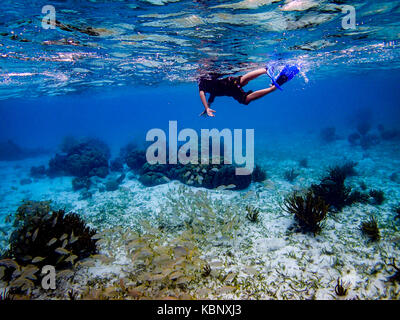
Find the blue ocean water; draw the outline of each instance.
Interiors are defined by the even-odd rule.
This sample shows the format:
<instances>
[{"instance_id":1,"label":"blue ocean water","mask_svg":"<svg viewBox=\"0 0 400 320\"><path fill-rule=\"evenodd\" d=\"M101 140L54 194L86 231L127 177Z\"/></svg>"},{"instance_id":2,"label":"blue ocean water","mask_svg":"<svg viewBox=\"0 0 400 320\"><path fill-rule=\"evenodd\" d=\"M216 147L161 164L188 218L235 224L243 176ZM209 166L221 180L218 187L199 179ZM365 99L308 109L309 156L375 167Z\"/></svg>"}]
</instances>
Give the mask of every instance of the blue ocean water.
<instances>
[{"instance_id":1,"label":"blue ocean water","mask_svg":"<svg viewBox=\"0 0 400 320\"><path fill-rule=\"evenodd\" d=\"M400 3L396 1L268 0L211 1L168 0L106 1L47 0L43 1L3 1L0 22L0 142L11 141L23 149L40 149L46 152L20 159L7 159L8 149L1 150L1 195L2 247L7 247L11 226L5 222L6 217L17 209L22 200L47 200L53 188L56 202L81 213L88 210L98 211L105 197L96 197L84 204L71 189L69 180L33 180L25 185L20 181L28 178L31 166L46 165L66 136L99 138L109 146L113 158L118 156L120 149L132 141L144 147L146 133L153 128L160 128L168 132L169 121L177 121L179 129L255 129L255 161L266 169L269 183L275 186L272 192L268 187L253 183L243 192L252 191L261 194L261 200L254 200L253 205L275 213L278 207L268 207L292 191L305 188L322 177L327 168L345 160L358 162L359 175L352 183L358 186L364 180L369 188L385 190L386 202L380 207L371 203L353 210L357 225L362 211L380 216L388 258L400 253L399 243L390 239L399 237L398 229L390 229L395 215L393 208L399 204L400 188L399 172L400 107ZM203 107L199 98L197 80L204 74L241 75L261 67L268 63L280 70L287 64L298 64L301 73L284 86L284 91L276 91L246 106L240 104L230 97L217 97L212 107L216 112L216 118L199 117ZM381 298L392 289L380 283L381 292L363 288L358 285L363 276L355 264L356 258L349 249L344 268L348 267L354 294L361 298ZM357 125L366 123L379 141L365 147L352 144L348 137L358 130ZM41 22L47 15L41 9L46 5L54 6L56 15L55 29L44 29ZM346 4L355 9L356 28L344 29L343 21L349 13L341 11ZM270 79L263 74L247 85L246 89L256 90L269 87ZM299 171L300 179L290 185L283 177L283 172L291 167ZM334 128L337 137L325 142L320 133L327 128ZM297 162L307 157L311 170L300 169ZM142 191L136 175L134 185L128 184L124 188ZM368 267L384 262L371 254ZM158 206L148 199L146 210L156 210ZM266 220L265 225L270 226L277 222L272 218ZM355 222L349 218L342 225L352 226ZM273 239L285 238L281 229ZM235 196L235 191L225 191L226 197ZM328 234L322 235L326 242L332 241ZM398 292L387 294L392 298L398 298ZM353 227L354 239L361 237ZM382 132L391 132L392 136L385 138ZM227 297L214 293L213 298ZM328 298L322 292L318 298ZM95 219L89 220L96 228ZM246 298L242 295L228 298ZM161 190L157 197L163 198Z\"/></svg>"}]
</instances>

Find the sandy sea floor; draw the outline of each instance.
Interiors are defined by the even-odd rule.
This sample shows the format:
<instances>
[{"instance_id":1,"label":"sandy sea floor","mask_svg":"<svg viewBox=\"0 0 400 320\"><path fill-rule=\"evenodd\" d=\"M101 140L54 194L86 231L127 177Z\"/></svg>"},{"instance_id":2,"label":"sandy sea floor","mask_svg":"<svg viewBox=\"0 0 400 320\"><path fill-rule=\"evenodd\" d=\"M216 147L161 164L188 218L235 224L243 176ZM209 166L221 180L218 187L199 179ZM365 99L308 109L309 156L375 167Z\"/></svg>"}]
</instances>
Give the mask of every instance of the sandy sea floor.
<instances>
[{"instance_id":1,"label":"sandy sea floor","mask_svg":"<svg viewBox=\"0 0 400 320\"><path fill-rule=\"evenodd\" d=\"M76 267L72 273L60 277L56 291L33 290L33 297L38 299L67 298L67 293L71 288L82 298L133 298L152 297L230 299L400 299L399 284L386 281L395 271L389 264L391 258L400 258L400 221L396 219L392 208L400 202L400 183L389 179L391 174L400 170L400 146L393 142L384 142L368 150L350 147L346 139L322 146L313 134L275 138L256 146L256 162L267 171L267 179L262 183L254 183L245 191L211 190L186 186L176 181L150 188L144 187L133 173L129 173L117 191L109 192L100 190L107 179L94 179L98 182L89 190L93 193L92 199L82 200L80 193L72 190L71 177L32 179L32 183L21 185L19 180L29 178L29 167L48 163L49 157L35 158L20 161L0 162L0 247L6 248L11 228L4 221L5 215L15 212L22 200L52 200L55 207L79 213L93 227L104 232L100 245L100 255ZM300 190L320 181L329 167L347 160L357 161L357 175L346 180L347 185L357 187L363 182L371 189L382 189L387 199L382 205L358 204L345 208L340 212L329 215L320 233L316 237L287 230L293 223L293 217L281 209L283 198L293 190ZM381 232L381 241L369 242L359 229L361 222L367 220L372 215L376 216ZM156 264L157 258L177 248L183 248L190 254L172 265ZM173 287L162 285L162 274L181 271L180 283ZM259 222L253 223L245 218L247 204L260 209ZM300 174L292 184L284 179L284 172L294 167ZM338 297L334 291L339 278L348 290L346 297ZM301 158L308 158L308 168L299 168ZM206 264L212 269L208 276L201 275Z\"/></svg>"}]
</instances>

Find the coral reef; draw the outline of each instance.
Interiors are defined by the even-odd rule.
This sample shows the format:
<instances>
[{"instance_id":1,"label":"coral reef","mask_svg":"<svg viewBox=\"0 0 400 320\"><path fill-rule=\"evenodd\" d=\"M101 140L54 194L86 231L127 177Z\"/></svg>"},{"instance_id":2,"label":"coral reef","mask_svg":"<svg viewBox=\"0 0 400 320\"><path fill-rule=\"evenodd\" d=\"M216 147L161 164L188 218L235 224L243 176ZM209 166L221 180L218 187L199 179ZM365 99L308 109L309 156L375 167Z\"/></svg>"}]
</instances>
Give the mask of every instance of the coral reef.
<instances>
[{"instance_id":1,"label":"coral reef","mask_svg":"<svg viewBox=\"0 0 400 320\"><path fill-rule=\"evenodd\" d=\"M78 177L85 177L98 176L103 178L107 176L109 171L108 160L110 157L110 152L107 146L101 141L97 139L81 139L83 140L68 144L68 147L65 146L62 148L68 152L61 154L56 154L49 162L49 167L48 172L49 176L66 175L70 175Z\"/></svg>"},{"instance_id":2,"label":"coral reef","mask_svg":"<svg viewBox=\"0 0 400 320\"><path fill-rule=\"evenodd\" d=\"M365 221L361 223L360 229L364 235L366 235L369 239L371 241L378 241L380 238L380 231L376 220L375 217L371 217L368 221Z\"/></svg>"},{"instance_id":3,"label":"coral reef","mask_svg":"<svg viewBox=\"0 0 400 320\"><path fill-rule=\"evenodd\" d=\"M308 168L309 164L308 166L308 159L306 158L302 158L304 159L300 159L299 162L299 166L303 168Z\"/></svg>"},{"instance_id":4,"label":"coral reef","mask_svg":"<svg viewBox=\"0 0 400 320\"><path fill-rule=\"evenodd\" d=\"M10 161L15 160L20 160L32 157L35 157L44 154L48 153L48 151L43 149L38 148L36 149L31 149L23 148L20 146L16 144L11 140L9 140L4 142L0 142L0 160Z\"/></svg>"},{"instance_id":5,"label":"coral reef","mask_svg":"<svg viewBox=\"0 0 400 320\"><path fill-rule=\"evenodd\" d=\"M348 196L346 202L349 205L355 203L360 203L367 204L370 198L369 194L360 192L359 190L352 190L350 194Z\"/></svg>"},{"instance_id":6,"label":"coral reef","mask_svg":"<svg viewBox=\"0 0 400 320\"><path fill-rule=\"evenodd\" d=\"M40 165L42 166L35 166L31 167L30 172L30 176L34 178L43 178L46 174L46 169L44 165Z\"/></svg>"},{"instance_id":7,"label":"coral reef","mask_svg":"<svg viewBox=\"0 0 400 320\"><path fill-rule=\"evenodd\" d=\"M96 253L97 249L95 236L96 231L86 226L85 222L76 213L71 213L65 214L64 210L52 211L49 201L36 202L32 201L25 201L17 210L14 223L15 229L10 237L10 248L4 255L0 261L0 265L6 266L5 277L11 288L20 288L24 290L32 288L37 277L35 274L45 265L53 265L58 270L69 269L75 265L75 263Z\"/></svg>"},{"instance_id":8,"label":"coral reef","mask_svg":"<svg viewBox=\"0 0 400 320\"><path fill-rule=\"evenodd\" d=\"M124 167L124 159L122 157L118 157L110 161L110 170L115 172L119 172L123 171Z\"/></svg>"},{"instance_id":9,"label":"coral reef","mask_svg":"<svg viewBox=\"0 0 400 320\"><path fill-rule=\"evenodd\" d=\"M242 190L247 188L250 184L252 180L252 175L236 175L236 166L232 165L218 164L200 165L191 164L181 165L183 164L171 165L150 165L146 162L141 169L141 176L139 180L146 186L153 186L161 183L165 183L171 180L178 180L188 185L198 187L204 187L210 189L215 189L219 188L223 189ZM257 174L258 179L261 174Z\"/></svg>"},{"instance_id":10,"label":"coral reef","mask_svg":"<svg viewBox=\"0 0 400 320\"><path fill-rule=\"evenodd\" d=\"M365 150L370 148L380 143L380 139L379 136L373 133L370 133L372 128L372 121L373 117L370 109L359 109L354 116L353 121L355 121L355 130L357 131L349 135L348 138L349 143L353 146L360 146Z\"/></svg>"},{"instance_id":11,"label":"coral reef","mask_svg":"<svg viewBox=\"0 0 400 320\"><path fill-rule=\"evenodd\" d=\"M361 135L357 133L353 133L348 136L348 141L352 146L356 146L360 144L361 136Z\"/></svg>"},{"instance_id":12,"label":"coral reef","mask_svg":"<svg viewBox=\"0 0 400 320\"><path fill-rule=\"evenodd\" d=\"M349 206L356 202L365 203L369 200L369 195L362 193L358 190L354 190L350 187L345 185L346 177L358 175L354 168L357 164L356 162L350 161L340 165L335 166L329 169L327 176L323 178L319 184L313 184L311 187L316 196L321 197L326 203L330 205L330 209L338 211L342 210L345 206Z\"/></svg>"},{"instance_id":13,"label":"coral reef","mask_svg":"<svg viewBox=\"0 0 400 320\"><path fill-rule=\"evenodd\" d=\"M135 171L140 171L143 165L147 162L146 157L146 152L144 149L140 149L135 143L130 143L125 146L121 148L119 157L116 159L120 159L123 163L126 163L130 170Z\"/></svg>"},{"instance_id":14,"label":"coral reef","mask_svg":"<svg viewBox=\"0 0 400 320\"><path fill-rule=\"evenodd\" d=\"M384 140L389 141L397 139L400 137L400 133L398 130L392 129L387 130L382 124L378 126L378 130L380 134L381 139Z\"/></svg>"},{"instance_id":15,"label":"coral reef","mask_svg":"<svg viewBox=\"0 0 400 320\"><path fill-rule=\"evenodd\" d=\"M24 185L31 184L32 182L32 180L28 178L24 178L26 179L21 179L20 181L20 185Z\"/></svg>"},{"instance_id":16,"label":"coral reef","mask_svg":"<svg viewBox=\"0 0 400 320\"><path fill-rule=\"evenodd\" d=\"M91 180L87 177L77 177L72 180L72 186L74 191L77 191L83 189L89 189L91 185Z\"/></svg>"},{"instance_id":17,"label":"coral reef","mask_svg":"<svg viewBox=\"0 0 400 320\"><path fill-rule=\"evenodd\" d=\"M335 167L334 169L337 170L342 171L346 178L348 177L357 176L358 174L356 170L354 169L358 164L357 162L353 161L348 161L340 165Z\"/></svg>"},{"instance_id":18,"label":"coral reef","mask_svg":"<svg viewBox=\"0 0 400 320\"><path fill-rule=\"evenodd\" d=\"M73 136L65 136L62 141L59 147L60 151L64 153L68 153L79 143L78 139Z\"/></svg>"},{"instance_id":19,"label":"coral reef","mask_svg":"<svg viewBox=\"0 0 400 320\"><path fill-rule=\"evenodd\" d=\"M336 128L332 127L328 127L323 129L320 131L320 138L322 142L328 144L338 140L338 136L336 134Z\"/></svg>"},{"instance_id":20,"label":"coral reef","mask_svg":"<svg viewBox=\"0 0 400 320\"><path fill-rule=\"evenodd\" d=\"M399 176L397 172L395 172L391 174L389 178L392 182L398 182L400 181Z\"/></svg>"},{"instance_id":21,"label":"coral reef","mask_svg":"<svg viewBox=\"0 0 400 320\"><path fill-rule=\"evenodd\" d=\"M380 140L378 136L374 134L368 134L364 136L361 136L360 142L360 146L365 150L377 145L380 143Z\"/></svg>"},{"instance_id":22,"label":"coral reef","mask_svg":"<svg viewBox=\"0 0 400 320\"><path fill-rule=\"evenodd\" d=\"M257 182L264 182L262 181L266 180L267 176L266 172L258 165L256 165L253 171L252 176L252 181Z\"/></svg>"},{"instance_id":23,"label":"coral reef","mask_svg":"<svg viewBox=\"0 0 400 320\"><path fill-rule=\"evenodd\" d=\"M299 175L293 168L289 170L286 170L284 173L284 177L287 181L292 183Z\"/></svg>"},{"instance_id":24,"label":"coral reef","mask_svg":"<svg viewBox=\"0 0 400 320\"><path fill-rule=\"evenodd\" d=\"M105 187L106 187L106 191L113 191L117 190L119 186L123 181L125 178L125 174L121 174L117 179L115 179L107 181Z\"/></svg>"},{"instance_id":25,"label":"coral reef","mask_svg":"<svg viewBox=\"0 0 400 320\"><path fill-rule=\"evenodd\" d=\"M368 134L371 129L372 126L370 122L368 121L360 121L356 126L356 128L358 132L361 136L364 136Z\"/></svg>"},{"instance_id":26,"label":"coral reef","mask_svg":"<svg viewBox=\"0 0 400 320\"><path fill-rule=\"evenodd\" d=\"M223 165L215 174L212 181L212 187L217 188L221 186L227 186L225 187L233 186L232 190L241 190L245 189L250 185L252 177L251 175L236 175L236 167L233 165ZM207 171L207 175L209 175L209 171Z\"/></svg>"},{"instance_id":27,"label":"coral reef","mask_svg":"<svg viewBox=\"0 0 400 320\"><path fill-rule=\"evenodd\" d=\"M126 155L125 160L127 165L131 170L136 171L140 170L142 167L147 161L146 160L146 151L144 150L132 150Z\"/></svg>"},{"instance_id":28,"label":"coral reef","mask_svg":"<svg viewBox=\"0 0 400 320\"><path fill-rule=\"evenodd\" d=\"M329 205L335 209L339 211L348 204L349 196L352 188L345 186L346 172L341 166L337 166L330 169L328 174L318 185L314 184L311 187L311 189L317 197L319 197L325 201Z\"/></svg>"},{"instance_id":29,"label":"coral reef","mask_svg":"<svg viewBox=\"0 0 400 320\"><path fill-rule=\"evenodd\" d=\"M385 196L383 191L381 190L372 189L369 193L370 197L373 198L373 203L379 205L383 204L383 203L385 200Z\"/></svg>"},{"instance_id":30,"label":"coral reef","mask_svg":"<svg viewBox=\"0 0 400 320\"><path fill-rule=\"evenodd\" d=\"M139 177L139 181L145 186L150 187L162 184L167 183L171 180L163 174L159 172L154 172L150 171L143 174Z\"/></svg>"},{"instance_id":31,"label":"coral reef","mask_svg":"<svg viewBox=\"0 0 400 320\"><path fill-rule=\"evenodd\" d=\"M314 195L314 193L309 189L305 195L300 195L295 192L291 195L285 198L284 205L283 209L287 212L293 214L301 232L307 233L308 232L312 232L315 236L321 229L321 222L325 219L328 212L329 206L319 197Z\"/></svg>"},{"instance_id":32,"label":"coral reef","mask_svg":"<svg viewBox=\"0 0 400 320\"><path fill-rule=\"evenodd\" d=\"M167 183L172 180L177 180L188 185L198 187L204 187L209 189L224 188L236 190L241 190L245 189L250 185L251 181L257 182L261 182L265 180L267 176L265 170L256 165L251 175L236 175L236 170L237 166L223 163L223 157L220 157L219 164L212 164L212 158L210 158L210 164L183 164L179 163L174 165L168 164L148 164L146 158L146 151L138 148L136 144L131 143L121 148L119 157L125 161L130 170L139 174L139 181L144 185L149 187Z\"/></svg>"},{"instance_id":33,"label":"coral reef","mask_svg":"<svg viewBox=\"0 0 400 320\"><path fill-rule=\"evenodd\" d=\"M361 181L359 185L362 191L363 189L363 191L367 190L367 186L365 182L363 181Z\"/></svg>"}]
</instances>

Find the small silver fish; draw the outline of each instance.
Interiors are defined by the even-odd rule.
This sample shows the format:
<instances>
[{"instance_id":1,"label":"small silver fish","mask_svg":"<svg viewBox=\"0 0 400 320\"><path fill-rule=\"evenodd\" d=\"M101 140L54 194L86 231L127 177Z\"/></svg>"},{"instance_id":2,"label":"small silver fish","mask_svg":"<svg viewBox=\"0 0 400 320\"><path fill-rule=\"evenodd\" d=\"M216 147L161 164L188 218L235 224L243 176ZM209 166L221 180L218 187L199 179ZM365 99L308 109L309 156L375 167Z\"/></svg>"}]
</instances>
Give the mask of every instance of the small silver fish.
<instances>
[{"instance_id":1,"label":"small silver fish","mask_svg":"<svg viewBox=\"0 0 400 320\"><path fill-rule=\"evenodd\" d=\"M79 265L83 267L91 267L95 266L95 262L92 260L84 260L82 261L78 261L76 265Z\"/></svg>"},{"instance_id":2,"label":"small silver fish","mask_svg":"<svg viewBox=\"0 0 400 320\"><path fill-rule=\"evenodd\" d=\"M32 241L35 241L37 237L39 230L39 228L37 228L33 234L32 237Z\"/></svg>"},{"instance_id":3,"label":"small silver fish","mask_svg":"<svg viewBox=\"0 0 400 320\"><path fill-rule=\"evenodd\" d=\"M27 261L31 261L32 260L32 256L27 255L25 256L24 256L20 259L25 262Z\"/></svg>"},{"instance_id":4,"label":"small silver fish","mask_svg":"<svg viewBox=\"0 0 400 320\"><path fill-rule=\"evenodd\" d=\"M57 273L57 276L60 277L69 277L75 274L74 273L72 270L66 269L67 270L63 270Z\"/></svg>"},{"instance_id":5,"label":"small silver fish","mask_svg":"<svg viewBox=\"0 0 400 320\"><path fill-rule=\"evenodd\" d=\"M18 263L11 259L5 258L7 259L4 259L0 260L0 266L11 267L18 270L20 269L20 265L19 267Z\"/></svg>"},{"instance_id":6,"label":"small silver fish","mask_svg":"<svg viewBox=\"0 0 400 320\"><path fill-rule=\"evenodd\" d=\"M46 258L38 256L34 258L34 260L33 258L31 262L34 263L40 262L44 260Z\"/></svg>"},{"instance_id":7,"label":"small silver fish","mask_svg":"<svg viewBox=\"0 0 400 320\"><path fill-rule=\"evenodd\" d=\"M57 240L57 238L52 238L47 244L47 246L50 246L54 244Z\"/></svg>"},{"instance_id":8,"label":"small silver fish","mask_svg":"<svg viewBox=\"0 0 400 320\"><path fill-rule=\"evenodd\" d=\"M55 252L60 254L63 255L67 255L71 253L67 250L61 247L59 247L55 249Z\"/></svg>"},{"instance_id":9,"label":"small silver fish","mask_svg":"<svg viewBox=\"0 0 400 320\"><path fill-rule=\"evenodd\" d=\"M65 232L60 238L61 242L62 241L68 237L68 236Z\"/></svg>"},{"instance_id":10,"label":"small silver fish","mask_svg":"<svg viewBox=\"0 0 400 320\"><path fill-rule=\"evenodd\" d=\"M76 255L71 255L66 259L64 260L67 262L75 263L74 262L74 260L78 258Z\"/></svg>"},{"instance_id":11,"label":"small silver fish","mask_svg":"<svg viewBox=\"0 0 400 320\"><path fill-rule=\"evenodd\" d=\"M72 230L70 237L69 244L73 244L75 242L79 239L79 237L75 237L74 233L73 232Z\"/></svg>"}]
</instances>

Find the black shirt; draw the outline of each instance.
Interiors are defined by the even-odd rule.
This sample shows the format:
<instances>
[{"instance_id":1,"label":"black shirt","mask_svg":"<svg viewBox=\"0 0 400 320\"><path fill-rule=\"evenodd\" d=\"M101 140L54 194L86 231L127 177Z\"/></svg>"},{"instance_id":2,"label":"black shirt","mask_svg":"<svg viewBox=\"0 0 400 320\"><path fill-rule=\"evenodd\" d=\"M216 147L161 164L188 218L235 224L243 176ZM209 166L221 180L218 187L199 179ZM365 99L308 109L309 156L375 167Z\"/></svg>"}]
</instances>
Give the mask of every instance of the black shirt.
<instances>
[{"instance_id":1,"label":"black shirt","mask_svg":"<svg viewBox=\"0 0 400 320\"><path fill-rule=\"evenodd\" d=\"M213 103L215 96L228 96L232 97L240 103L246 104L246 98L252 91L245 92L241 86L240 83L241 76L237 77L229 77L221 79L213 79L201 78L199 81L199 91L203 91L210 94L209 103Z\"/></svg>"}]
</instances>

